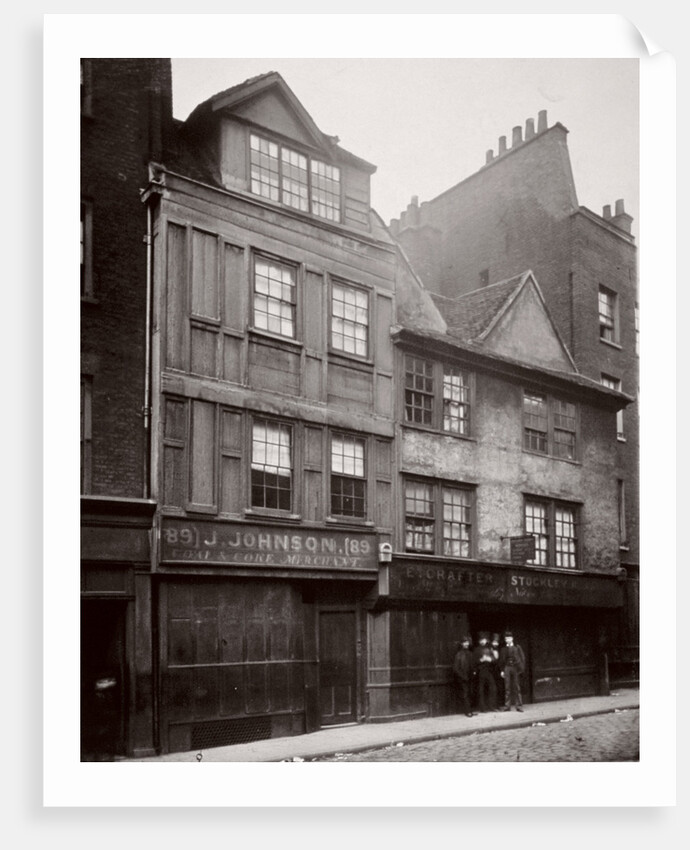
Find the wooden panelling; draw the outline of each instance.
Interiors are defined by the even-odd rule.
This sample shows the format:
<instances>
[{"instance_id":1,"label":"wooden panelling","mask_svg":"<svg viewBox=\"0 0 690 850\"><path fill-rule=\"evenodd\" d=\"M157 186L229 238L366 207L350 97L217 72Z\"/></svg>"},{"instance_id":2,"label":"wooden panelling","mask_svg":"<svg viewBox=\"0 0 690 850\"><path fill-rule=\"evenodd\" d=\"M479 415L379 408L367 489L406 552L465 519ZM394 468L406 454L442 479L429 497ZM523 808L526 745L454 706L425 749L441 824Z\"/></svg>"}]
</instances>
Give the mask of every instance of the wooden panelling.
<instances>
[{"instance_id":1,"label":"wooden panelling","mask_svg":"<svg viewBox=\"0 0 690 850\"><path fill-rule=\"evenodd\" d=\"M169 223L167 240L166 313L166 365L173 368L182 369L187 368L187 297L186 232L185 228Z\"/></svg>"},{"instance_id":2,"label":"wooden panelling","mask_svg":"<svg viewBox=\"0 0 690 850\"><path fill-rule=\"evenodd\" d=\"M303 294L304 302L304 343L310 350L323 351L325 344L324 312L325 284L323 275L307 271L305 275Z\"/></svg>"},{"instance_id":3,"label":"wooden panelling","mask_svg":"<svg viewBox=\"0 0 690 850\"><path fill-rule=\"evenodd\" d=\"M168 722L202 720L279 711L299 711L303 709L303 675L302 608L299 593L288 585L237 581L203 583L165 582L161 595L161 623L167 634L168 653L161 660L161 674Z\"/></svg>"},{"instance_id":4,"label":"wooden panelling","mask_svg":"<svg viewBox=\"0 0 690 850\"><path fill-rule=\"evenodd\" d=\"M391 377L378 374L376 378L375 407L376 413L386 416L393 416L393 381Z\"/></svg>"},{"instance_id":5,"label":"wooden panelling","mask_svg":"<svg viewBox=\"0 0 690 850\"><path fill-rule=\"evenodd\" d=\"M377 481L376 488L376 510L374 520L376 525L383 528L392 528L393 522L391 499L391 483L383 481Z\"/></svg>"},{"instance_id":6,"label":"wooden panelling","mask_svg":"<svg viewBox=\"0 0 690 850\"><path fill-rule=\"evenodd\" d=\"M194 315L217 319L220 318L219 309L218 264L218 245L217 236L194 229L192 233L192 279L191 283L192 295L191 309Z\"/></svg>"},{"instance_id":7,"label":"wooden panelling","mask_svg":"<svg viewBox=\"0 0 690 850\"><path fill-rule=\"evenodd\" d=\"M390 298L379 295L377 298L377 308L375 312L376 318L376 353L377 367L383 371L392 372L393 368L393 350L390 337L390 328L393 323L393 304Z\"/></svg>"},{"instance_id":8,"label":"wooden panelling","mask_svg":"<svg viewBox=\"0 0 690 850\"><path fill-rule=\"evenodd\" d=\"M304 395L309 399L322 401L323 393L323 362L322 357L314 357L307 354L304 359Z\"/></svg>"},{"instance_id":9,"label":"wooden panelling","mask_svg":"<svg viewBox=\"0 0 690 850\"><path fill-rule=\"evenodd\" d=\"M247 296L248 286L244 249L226 243L224 251L224 302L223 325L242 332L246 325Z\"/></svg>"},{"instance_id":10,"label":"wooden panelling","mask_svg":"<svg viewBox=\"0 0 690 850\"><path fill-rule=\"evenodd\" d=\"M218 330L205 328L193 324L191 330L191 372L198 374L213 377L217 376L217 362Z\"/></svg>"},{"instance_id":11,"label":"wooden panelling","mask_svg":"<svg viewBox=\"0 0 690 850\"><path fill-rule=\"evenodd\" d=\"M300 354L266 344L252 342L249 346L249 383L269 391L275 391L285 393L299 394L300 380Z\"/></svg>"},{"instance_id":12,"label":"wooden panelling","mask_svg":"<svg viewBox=\"0 0 690 850\"><path fill-rule=\"evenodd\" d=\"M304 466L319 470L323 467L323 428L306 425L304 429L304 438L305 442L304 455Z\"/></svg>"},{"instance_id":13,"label":"wooden panelling","mask_svg":"<svg viewBox=\"0 0 690 850\"><path fill-rule=\"evenodd\" d=\"M223 378L234 383L241 383L242 379L242 340L232 336L223 334Z\"/></svg>"},{"instance_id":14,"label":"wooden panelling","mask_svg":"<svg viewBox=\"0 0 690 850\"><path fill-rule=\"evenodd\" d=\"M167 506L184 507L186 502L186 489L185 456L184 449L177 446L165 445L163 452L164 479L163 490L163 504Z\"/></svg>"},{"instance_id":15,"label":"wooden panelling","mask_svg":"<svg viewBox=\"0 0 690 850\"><path fill-rule=\"evenodd\" d=\"M321 521L323 518L324 499L323 486L323 476L321 472L317 472L305 470L303 474L304 497L303 502L303 512L305 521Z\"/></svg>"},{"instance_id":16,"label":"wooden panelling","mask_svg":"<svg viewBox=\"0 0 690 850\"><path fill-rule=\"evenodd\" d=\"M359 410L370 410L372 406L373 382L373 377L371 373L354 368L349 368L340 364L330 363L328 371L328 403L340 406L345 406Z\"/></svg>"},{"instance_id":17,"label":"wooden panelling","mask_svg":"<svg viewBox=\"0 0 690 850\"><path fill-rule=\"evenodd\" d=\"M215 405L200 401L192 401L192 427L190 461L190 500L193 505L208 507L215 505L214 470L216 438L215 429Z\"/></svg>"},{"instance_id":18,"label":"wooden panelling","mask_svg":"<svg viewBox=\"0 0 690 850\"><path fill-rule=\"evenodd\" d=\"M222 450L240 453L242 450L242 437L243 433L242 424L242 413L238 411L224 410L222 414L221 446Z\"/></svg>"}]
</instances>

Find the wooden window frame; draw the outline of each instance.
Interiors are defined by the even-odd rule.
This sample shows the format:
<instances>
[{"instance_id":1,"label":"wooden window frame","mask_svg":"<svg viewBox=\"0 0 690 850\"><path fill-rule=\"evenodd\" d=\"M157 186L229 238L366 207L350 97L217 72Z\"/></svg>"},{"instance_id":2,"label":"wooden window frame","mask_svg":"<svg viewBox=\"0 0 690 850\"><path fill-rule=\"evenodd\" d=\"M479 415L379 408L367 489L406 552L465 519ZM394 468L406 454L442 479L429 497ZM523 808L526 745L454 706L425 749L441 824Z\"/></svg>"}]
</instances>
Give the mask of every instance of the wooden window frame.
<instances>
[{"instance_id":1,"label":"wooden window frame","mask_svg":"<svg viewBox=\"0 0 690 850\"><path fill-rule=\"evenodd\" d=\"M402 489L403 511L402 543L404 551L409 554L430 555L460 560L469 560L475 558L476 548L476 487L470 484L433 479L425 479L412 476L404 476ZM447 492L461 493L469 498L469 507L469 522L460 523L469 527L469 535L467 539L467 555L450 554L446 550L446 541L453 542L454 538L445 536L444 529L446 522L444 508L446 504L444 498ZM408 519L415 516L423 520L425 516L428 525L433 524L433 531L415 532L418 534L431 535L432 548L408 546ZM427 514L408 512L408 484L426 488L430 495L431 514Z\"/></svg>"},{"instance_id":2,"label":"wooden window frame","mask_svg":"<svg viewBox=\"0 0 690 850\"><path fill-rule=\"evenodd\" d=\"M301 268L299 264L283 258L261 252L252 253L251 270L250 293L250 304L251 326L250 330L292 343L299 343L302 336L301 315L300 305L302 288L301 281ZM281 304L290 303L292 310L293 335L290 336L277 331L261 327L257 323L257 313L256 304L257 295L265 295L257 292L257 262L264 262L292 270L294 276L293 295L293 302L286 302L283 298L277 299L270 296L271 301L277 301ZM267 311L266 316L270 315Z\"/></svg>"},{"instance_id":3,"label":"wooden window frame","mask_svg":"<svg viewBox=\"0 0 690 850\"><path fill-rule=\"evenodd\" d=\"M248 476L248 487L247 508L248 512L276 516L294 516L298 489L296 478L296 428L294 423L278 418L251 413L248 434L249 449L248 454L249 463ZM254 505L253 500L254 482L253 478L254 464L254 428L260 421L281 428L287 428L290 435L290 477L289 504L288 508L262 505Z\"/></svg>"},{"instance_id":4,"label":"wooden window frame","mask_svg":"<svg viewBox=\"0 0 690 850\"><path fill-rule=\"evenodd\" d=\"M329 430L328 435L328 504L329 508L328 516L339 521L346 522L362 523L368 521L369 511L369 441L367 436L336 430ZM333 437L339 437L345 440L357 441L363 445L363 472L361 476L334 471ZM363 490L363 512L358 514L337 512L333 510L334 482L335 478L342 480L362 481Z\"/></svg>"},{"instance_id":5,"label":"wooden window frame","mask_svg":"<svg viewBox=\"0 0 690 850\"><path fill-rule=\"evenodd\" d=\"M473 429L473 414L475 394L475 374L461 364L451 363L447 361L433 360L412 352L404 352L402 359L402 424L406 427L422 428L435 431L442 434L463 438L471 438ZM466 391L466 400L455 400L446 396L447 376L458 372L464 381L460 387ZM446 416L446 402L463 406L466 416L457 417ZM409 375L417 375L430 382L431 389L409 386ZM429 407L414 406L408 403L408 392L429 399ZM429 410L429 422L419 421L407 418L410 410ZM413 360L430 368L429 372L412 371L407 367ZM465 430L454 430L446 425L446 420L466 423Z\"/></svg>"},{"instance_id":6,"label":"wooden window frame","mask_svg":"<svg viewBox=\"0 0 690 850\"><path fill-rule=\"evenodd\" d=\"M571 571L581 571L580 504L537 496L525 495L523 507L523 525L525 534L534 534L534 527L528 520L528 509L533 508L544 509L545 534L539 536L545 537L546 545L539 547L539 538L535 539L535 559L524 562L529 566L561 569ZM558 519L558 510L568 512L572 515L573 536L557 536L558 523L563 521ZM574 544L574 552L564 552L558 548L558 540L571 540ZM574 565L558 564L559 554L574 558ZM546 553L542 564L538 555L540 551Z\"/></svg>"},{"instance_id":7,"label":"wooden window frame","mask_svg":"<svg viewBox=\"0 0 690 850\"><path fill-rule=\"evenodd\" d=\"M579 405L561 396L554 395L540 390L524 389L523 394L522 417L522 450L525 452L568 462L579 462L580 442L580 418ZM530 399L542 399L545 409L544 418L545 422L543 430L534 428L534 413L527 409L526 402ZM573 456L569 457L560 453L557 447L563 445L568 445L564 441L555 439L558 433L573 433ZM564 427L565 423L559 417L565 418L568 414L559 410L559 405L572 405L572 429ZM545 447L543 451L528 444L535 433L544 434Z\"/></svg>"},{"instance_id":8,"label":"wooden window frame","mask_svg":"<svg viewBox=\"0 0 690 850\"><path fill-rule=\"evenodd\" d=\"M336 355L355 359L361 362L371 362L373 306L372 292L365 286L355 284L339 278L332 278L330 282L329 313L329 350ZM334 342L334 320L339 317L334 316L335 291L336 287L358 293L363 293L366 297L366 313L367 317L365 347L365 354L351 352L336 346ZM360 325L363 323L354 321L354 324ZM342 317L344 323L349 320Z\"/></svg>"},{"instance_id":9,"label":"wooden window frame","mask_svg":"<svg viewBox=\"0 0 690 850\"><path fill-rule=\"evenodd\" d=\"M249 190L252 194L289 209L308 214L322 221L326 221L336 224L341 224L343 219L343 193L342 170L339 166L304 152L293 146L286 145L277 140L250 130L248 134ZM254 139L277 148L276 164L277 184L277 197L255 191L253 184L252 170L253 166L253 151L258 149L252 146ZM306 207L286 201L286 195L294 195L301 197L299 193L285 190L288 183L306 186ZM296 179L292 171L294 164L290 161L291 155L302 158L306 161L306 182ZM329 181L336 184L338 188L337 193L318 185L321 181ZM337 197L337 204L325 202L319 193L325 193L327 202L329 196ZM322 207L333 212L333 216L314 211ZM337 172L337 180L330 174L319 174L319 167L328 172ZM289 157L285 159L284 151Z\"/></svg>"},{"instance_id":10,"label":"wooden window frame","mask_svg":"<svg viewBox=\"0 0 690 850\"><path fill-rule=\"evenodd\" d=\"M599 286L598 295L599 335L600 340L608 344L619 345L620 341L619 336L620 323L619 320L618 293L603 286ZM601 310L603 305L605 305L605 309Z\"/></svg>"},{"instance_id":11,"label":"wooden window frame","mask_svg":"<svg viewBox=\"0 0 690 850\"><path fill-rule=\"evenodd\" d=\"M80 203L80 297L85 300L92 300L94 296L93 263L93 203L90 199L81 198Z\"/></svg>"},{"instance_id":12,"label":"wooden window frame","mask_svg":"<svg viewBox=\"0 0 690 850\"><path fill-rule=\"evenodd\" d=\"M618 392L622 392L622 383L620 379L604 373L601 373L601 383L606 387L614 390ZM624 427L624 411L622 408L616 411L616 434L618 442L626 442Z\"/></svg>"},{"instance_id":13,"label":"wooden window frame","mask_svg":"<svg viewBox=\"0 0 690 850\"><path fill-rule=\"evenodd\" d=\"M92 471L93 459L92 455L93 403L93 379L91 375L82 374L80 381L80 491L81 495L89 495L92 490Z\"/></svg>"}]
</instances>

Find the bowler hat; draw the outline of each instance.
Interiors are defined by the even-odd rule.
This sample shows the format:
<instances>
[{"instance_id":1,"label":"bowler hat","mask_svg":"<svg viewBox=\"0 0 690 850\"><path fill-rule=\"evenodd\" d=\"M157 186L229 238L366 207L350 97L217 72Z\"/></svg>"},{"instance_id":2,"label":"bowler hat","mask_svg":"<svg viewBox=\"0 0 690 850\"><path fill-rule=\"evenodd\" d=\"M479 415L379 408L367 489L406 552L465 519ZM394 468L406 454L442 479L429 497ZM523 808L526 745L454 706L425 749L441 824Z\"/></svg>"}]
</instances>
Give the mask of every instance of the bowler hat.
<instances>
[{"instance_id":1,"label":"bowler hat","mask_svg":"<svg viewBox=\"0 0 690 850\"><path fill-rule=\"evenodd\" d=\"M513 635L512 631L506 630L504 633L504 637L513 637Z\"/></svg>"}]
</instances>

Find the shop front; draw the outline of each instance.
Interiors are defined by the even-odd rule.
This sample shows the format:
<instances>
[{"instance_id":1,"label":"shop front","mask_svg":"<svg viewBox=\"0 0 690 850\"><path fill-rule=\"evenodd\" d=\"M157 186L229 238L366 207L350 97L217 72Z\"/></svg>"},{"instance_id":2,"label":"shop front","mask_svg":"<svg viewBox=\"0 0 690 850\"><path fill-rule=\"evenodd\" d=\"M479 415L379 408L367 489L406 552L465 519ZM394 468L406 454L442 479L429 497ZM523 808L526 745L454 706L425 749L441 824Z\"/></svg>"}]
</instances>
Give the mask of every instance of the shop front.
<instances>
[{"instance_id":1,"label":"shop front","mask_svg":"<svg viewBox=\"0 0 690 850\"><path fill-rule=\"evenodd\" d=\"M509 629L526 654L527 668L523 677L523 699L530 702L607 693L607 655L609 636L623 598L622 581L611 574L580 573L475 562L458 562L397 554L382 571L377 602L371 612L370 635L378 635L378 646L370 646L370 653L375 659L369 674L368 695L381 719L449 713L457 710L451 672L452 657L463 634L471 634L475 645L481 632L501 635Z\"/></svg>"},{"instance_id":2,"label":"shop front","mask_svg":"<svg viewBox=\"0 0 690 850\"><path fill-rule=\"evenodd\" d=\"M162 752L176 752L304 733L330 725L359 722L364 714L366 623L363 604L376 586L378 572L377 537L375 533L299 527L163 518L155 587L159 638L158 669L160 744Z\"/></svg>"},{"instance_id":3,"label":"shop front","mask_svg":"<svg viewBox=\"0 0 690 850\"><path fill-rule=\"evenodd\" d=\"M81 761L105 761L120 757L153 755L155 751L152 693L151 612L151 535L156 504L151 500L82 496L81 501L81 608L80 616L81 672L80 691Z\"/></svg>"}]
</instances>

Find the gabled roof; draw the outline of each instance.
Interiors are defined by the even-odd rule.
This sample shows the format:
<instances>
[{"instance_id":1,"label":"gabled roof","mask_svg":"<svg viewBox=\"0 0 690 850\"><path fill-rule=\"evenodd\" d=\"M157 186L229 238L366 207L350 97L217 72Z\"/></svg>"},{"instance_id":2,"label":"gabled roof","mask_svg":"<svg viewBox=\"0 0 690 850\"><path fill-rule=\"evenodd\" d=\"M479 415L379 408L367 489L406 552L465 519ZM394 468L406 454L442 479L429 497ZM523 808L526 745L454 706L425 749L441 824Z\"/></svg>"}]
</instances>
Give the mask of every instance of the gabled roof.
<instances>
[{"instance_id":1,"label":"gabled roof","mask_svg":"<svg viewBox=\"0 0 690 850\"><path fill-rule=\"evenodd\" d=\"M222 111L232 111L248 101L264 94L275 88L283 98L315 147L336 158L344 159L371 173L376 170L376 166L356 156L338 145L338 137L325 134L317 126L307 111L278 72L272 71L248 79L216 94L197 106L184 123L190 127Z\"/></svg>"},{"instance_id":2,"label":"gabled roof","mask_svg":"<svg viewBox=\"0 0 690 850\"><path fill-rule=\"evenodd\" d=\"M466 293L455 298L434 294L432 296L448 325L448 332L467 341L478 340L490 326L498 314L502 312L513 299L517 291L524 283L529 271L503 281Z\"/></svg>"},{"instance_id":3,"label":"gabled roof","mask_svg":"<svg viewBox=\"0 0 690 850\"><path fill-rule=\"evenodd\" d=\"M448 325L448 334L464 341L496 349L497 354L503 348L506 354L511 347L514 353L519 342L525 354L535 363L540 360L545 365L555 357L574 372L578 370L550 315L544 298L532 271L528 270L506 280L463 294L453 299L436 295L434 299ZM532 305L532 327L541 334L541 338L525 339L526 334L518 332L511 339L505 335L507 323L525 310L526 298L530 298ZM544 359L547 348L551 353Z\"/></svg>"}]
</instances>

